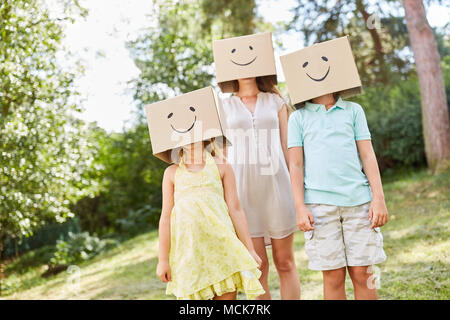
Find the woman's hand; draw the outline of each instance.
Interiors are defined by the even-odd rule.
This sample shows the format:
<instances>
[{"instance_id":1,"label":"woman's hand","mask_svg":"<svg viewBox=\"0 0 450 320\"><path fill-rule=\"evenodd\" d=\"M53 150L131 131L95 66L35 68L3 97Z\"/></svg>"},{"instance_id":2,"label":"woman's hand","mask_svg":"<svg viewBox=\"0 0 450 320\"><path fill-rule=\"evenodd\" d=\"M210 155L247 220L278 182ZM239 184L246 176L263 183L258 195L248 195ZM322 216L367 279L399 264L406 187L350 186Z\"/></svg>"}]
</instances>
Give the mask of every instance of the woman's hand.
<instances>
[{"instance_id":1,"label":"woman's hand","mask_svg":"<svg viewBox=\"0 0 450 320\"><path fill-rule=\"evenodd\" d=\"M304 232L314 230L314 220L313 216L306 206L301 208L301 209L297 211L297 225L300 230Z\"/></svg>"},{"instance_id":2,"label":"woman's hand","mask_svg":"<svg viewBox=\"0 0 450 320\"><path fill-rule=\"evenodd\" d=\"M378 199L374 198L371 203L370 205L369 212L369 218L372 223L371 228L373 229L377 227L381 227L382 226L388 222L388 213L386 205L384 200L382 199Z\"/></svg>"},{"instance_id":3,"label":"woman's hand","mask_svg":"<svg viewBox=\"0 0 450 320\"><path fill-rule=\"evenodd\" d=\"M156 272L157 276L162 280L160 281L166 282L171 281L171 270L168 261L159 261L157 267Z\"/></svg>"},{"instance_id":4,"label":"woman's hand","mask_svg":"<svg viewBox=\"0 0 450 320\"><path fill-rule=\"evenodd\" d=\"M257 254L255 250L251 250L249 251L252 256L257 263L258 264L258 268L260 268L262 263L262 261L258 254Z\"/></svg>"}]
</instances>

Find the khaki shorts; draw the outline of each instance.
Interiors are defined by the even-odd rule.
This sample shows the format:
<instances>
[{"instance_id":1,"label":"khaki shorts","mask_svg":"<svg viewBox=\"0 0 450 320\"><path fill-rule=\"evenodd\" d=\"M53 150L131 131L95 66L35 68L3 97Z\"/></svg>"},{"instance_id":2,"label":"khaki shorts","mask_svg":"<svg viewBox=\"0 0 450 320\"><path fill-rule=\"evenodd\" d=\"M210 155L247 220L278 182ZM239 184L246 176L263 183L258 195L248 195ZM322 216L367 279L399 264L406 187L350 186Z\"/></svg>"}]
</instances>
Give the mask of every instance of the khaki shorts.
<instances>
[{"instance_id":1,"label":"khaki shorts","mask_svg":"<svg viewBox=\"0 0 450 320\"><path fill-rule=\"evenodd\" d=\"M342 207L330 205L316 204L307 205L314 218L314 230L305 232L304 235L306 242L304 247L309 259L309 269L314 270L332 270L341 268L347 266L368 266L386 261L386 257L383 247L383 237L379 228L371 229L371 223L369 219L369 212L370 202L362 205L351 207Z\"/></svg>"}]
</instances>

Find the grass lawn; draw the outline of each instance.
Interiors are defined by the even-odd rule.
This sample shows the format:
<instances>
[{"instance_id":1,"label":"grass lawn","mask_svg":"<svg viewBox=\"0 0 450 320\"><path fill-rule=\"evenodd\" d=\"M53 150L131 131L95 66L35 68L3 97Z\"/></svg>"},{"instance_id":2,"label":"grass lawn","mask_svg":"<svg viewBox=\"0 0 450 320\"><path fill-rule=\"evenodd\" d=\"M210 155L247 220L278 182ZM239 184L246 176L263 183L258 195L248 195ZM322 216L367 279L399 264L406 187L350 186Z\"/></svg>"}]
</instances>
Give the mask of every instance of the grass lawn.
<instances>
[{"instance_id":1,"label":"grass lawn","mask_svg":"<svg viewBox=\"0 0 450 320\"><path fill-rule=\"evenodd\" d=\"M385 195L390 216L390 222L382 228L386 253L388 257L386 262L375 268L380 299L450 299L450 232L449 228L450 208L450 171L433 177L425 169L415 173L386 177L384 181ZM46 247L28 253L7 265L3 299L173 299L165 295L165 286L155 275L157 260L157 231L152 231L129 240L89 261L79 265L79 272L67 272L45 279L40 276L45 270L45 264L51 251ZM295 234L295 255L302 288L302 299L322 299L322 277L320 272L308 270L302 231ZM279 283L274 265L271 262L270 285L273 299L279 299ZM351 281L347 279L348 298L353 299ZM79 273L79 287L75 284Z\"/></svg>"}]
</instances>

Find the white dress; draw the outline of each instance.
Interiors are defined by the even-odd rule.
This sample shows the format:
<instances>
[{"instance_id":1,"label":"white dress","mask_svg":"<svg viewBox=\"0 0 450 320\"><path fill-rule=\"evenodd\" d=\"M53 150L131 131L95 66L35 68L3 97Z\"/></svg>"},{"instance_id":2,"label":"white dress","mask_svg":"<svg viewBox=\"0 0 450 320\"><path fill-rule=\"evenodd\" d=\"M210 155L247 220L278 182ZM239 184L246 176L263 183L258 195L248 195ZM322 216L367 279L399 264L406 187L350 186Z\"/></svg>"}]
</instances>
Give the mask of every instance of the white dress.
<instances>
[{"instance_id":1,"label":"white dress","mask_svg":"<svg viewBox=\"0 0 450 320\"><path fill-rule=\"evenodd\" d=\"M234 170L236 178L237 189L241 205L245 211L251 237L264 237L266 246L271 244L270 238L279 239L284 238L297 230L295 209L291 190L289 173L282 149L280 135L278 113L285 102L279 95L265 92L260 92L257 96L256 106L253 114L248 110L239 97L234 95L223 100L223 105L228 127L227 134L232 143L227 149L227 158Z\"/></svg>"}]
</instances>

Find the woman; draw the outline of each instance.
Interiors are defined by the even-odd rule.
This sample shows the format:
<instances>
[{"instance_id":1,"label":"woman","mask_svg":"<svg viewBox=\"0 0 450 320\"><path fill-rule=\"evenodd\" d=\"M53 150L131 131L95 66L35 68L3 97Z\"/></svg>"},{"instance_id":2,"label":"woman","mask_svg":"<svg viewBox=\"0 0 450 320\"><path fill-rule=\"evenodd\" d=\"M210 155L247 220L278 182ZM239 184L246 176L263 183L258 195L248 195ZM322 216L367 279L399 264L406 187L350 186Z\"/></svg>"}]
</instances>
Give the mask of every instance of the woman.
<instances>
[{"instance_id":1,"label":"woman","mask_svg":"<svg viewBox=\"0 0 450 320\"><path fill-rule=\"evenodd\" d=\"M265 245L272 245L273 258L280 280L280 287L281 299L300 299L300 285L294 258L293 243L294 232L297 228L295 212L287 165L287 134L288 108L275 86L272 75L234 80L234 90L235 94L223 101L228 127L228 131L232 144L227 150L227 157L233 168L235 173L239 199L247 217L250 233L256 252L262 260L261 268L262 274L260 281L266 293L257 299L266 300L271 298L268 283L269 264Z\"/></svg>"}]
</instances>

